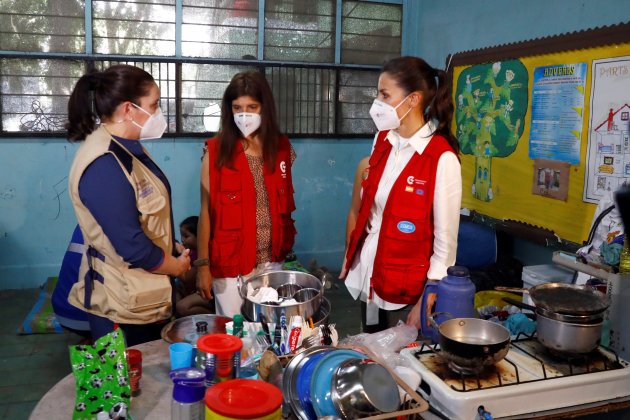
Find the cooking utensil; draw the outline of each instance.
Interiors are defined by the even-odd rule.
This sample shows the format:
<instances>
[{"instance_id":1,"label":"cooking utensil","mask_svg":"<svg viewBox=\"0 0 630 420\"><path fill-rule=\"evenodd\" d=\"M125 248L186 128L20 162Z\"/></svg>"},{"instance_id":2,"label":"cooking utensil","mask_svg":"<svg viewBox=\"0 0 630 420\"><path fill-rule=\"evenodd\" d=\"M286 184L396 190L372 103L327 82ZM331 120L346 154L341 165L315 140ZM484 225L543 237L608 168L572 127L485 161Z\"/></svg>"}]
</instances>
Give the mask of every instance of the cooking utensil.
<instances>
[{"instance_id":1,"label":"cooking utensil","mask_svg":"<svg viewBox=\"0 0 630 420\"><path fill-rule=\"evenodd\" d=\"M289 404L293 410L294 414L301 420L309 420L307 412L300 402L300 396L298 392L298 386L297 379L301 370L314 355L320 353L328 353L334 349L330 347L323 347L319 346L309 348L293 357L284 370L282 385L283 394L285 403ZM310 375L308 378L308 385L303 388L310 388ZM315 415L311 405L310 410Z\"/></svg>"},{"instance_id":2,"label":"cooking utensil","mask_svg":"<svg viewBox=\"0 0 630 420\"><path fill-rule=\"evenodd\" d=\"M188 337L195 335L197 331L196 322L207 322L206 334L217 333L226 333L226 323L231 322L232 318L211 314L201 314L182 317L170 322L163 327L161 331L161 336L163 340L169 343L185 342L189 341Z\"/></svg>"},{"instance_id":3,"label":"cooking utensil","mask_svg":"<svg viewBox=\"0 0 630 420\"><path fill-rule=\"evenodd\" d=\"M241 310L242 314L249 320L256 322L260 320L261 313L266 316L269 322L278 322L281 314L284 310L288 319L292 316L299 315L306 319L316 313L323 301L324 290L324 286L318 278L310 274L298 271L282 270L277 271L272 271L263 273L245 280L241 277L237 278L239 294L243 299L243 304ZM247 298L248 284L254 289L262 287L271 287L275 289L286 284L294 284L304 288L312 288L318 290L319 294L313 298L305 302L301 302L291 305L279 306L274 304L253 302Z\"/></svg>"},{"instance_id":4,"label":"cooking utensil","mask_svg":"<svg viewBox=\"0 0 630 420\"><path fill-rule=\"evenodd\" d=\"M603 319L600 318L599 322L587 324L580 324L560 321L543 316L539 314L537 318L537 338L539 342L549 349L562 353L577 354L583 354L591 352L598 347L600 340L603 323Z\"/></svg>"},{"instance_id":5,"label":"cooking utensil","mask_svg":"<svg viewBox=\"0 0 630 420\"><path fill-rule=\"evenodd\" d=\"M510 335L509 330L499 324L485 320L473 318L453 318L445 321L438 325L435 321L434 316L451 314L437 312L429 316L429 320L439 333L440 354L448 361L449 367L458 372L466 374L477 373L487 366L495 364L504 358L509 349Z\"/></svg>"},{"instance_id":6,"label":"cooking utensil","mask_svg":"<svg viewBox=\"0 0 630 420\"><path fill-rule=\"evenodd\" d=\"M302 286L292 283L286 283L276 288L279 297L284 298L288 298L292 297L295 293L302 289Z\"/></svg>"},{"instance_id":7,"label":"cooking utensil","mask_svg":"<svg viewBox=\"0 0 630 420\"><path fill-rule=\"evenodd\" d=\"M396 411L400 406L400 398L396 382L389 372L383 366L370 360L358 359L350 359L341 363L333 375L331 391L331 399L336 410L346 419L352 419L368 417L372 415Z\"/></svg>"},{"instance_id":8,"label":"cooking utensil","mask_svg":"<svg viewBox=\"0 0 630 420\"><path fill-rule=\"evenodd\" d=\"M577 323L596 323L602 320L602 315L601 313L590 315L573 315L558 313L539 307L533 306L519 300L513 299L508 297L504 297L503 300L508 303L519 308L531 310L537 314L552 319L564 322Z\"/></svg>"},{"instance_id":9,"label":"cooking utensil","mask_svg":"<svg viewBox=\"0 0 630 420\"><path fill-rule=\"evenodd\" d=\"M537 329L537 339L544 346L551 350L564 353L575 354L589 353L599 345L603 323L603 319L601 314L586 316L574 316L561 314L557 314L539 307L534 307L525 303L508 298L504 298L505 301L516 306L536 311Z\"/></svg>"},{"instance_id":10,"label":"cooking utensil","mask_svg":"<svg viewBox=\"0 0 630 420\"><path fill-rule=\"evenodd\" d=\"M495 287L495 290L523 293L528 293L535 305L551 311L557 313L573 315L591 315L600 313L604 311L608 308L609 304L605 295L597 290L587 286L552 282L540 284L528 289L521 288Z\"/></svg>"}]
</instances>

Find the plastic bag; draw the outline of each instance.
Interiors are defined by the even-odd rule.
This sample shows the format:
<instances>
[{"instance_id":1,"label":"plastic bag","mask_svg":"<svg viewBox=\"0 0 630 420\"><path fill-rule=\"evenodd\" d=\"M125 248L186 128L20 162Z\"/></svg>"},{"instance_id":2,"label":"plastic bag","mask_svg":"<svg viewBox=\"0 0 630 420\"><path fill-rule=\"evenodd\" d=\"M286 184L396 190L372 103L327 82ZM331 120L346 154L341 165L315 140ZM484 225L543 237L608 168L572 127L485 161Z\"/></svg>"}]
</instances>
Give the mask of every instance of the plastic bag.
<instances>
[{"instance_id":1,"label":"plastic bag","mask_svg":"<svg viewBox=\"0 0 630 420\"><path fill-rule=\"evenodd\" d=\"M404 347L405 347L413 342L417 339L418 333L416 327L406 324L401 321L400 320L396 326L376 333L370 334L363 339L363 345L369 348L374 354L382 355L384 359L388 359L389 353L394 353Z\"/></svg>"},{"instance_id":2,"label":"plastic bag","mask_svg":"<svg viewBox=\"0 0 630 420\"><path fill-rule=\"evenodd\" d=\"M98 339L94 345L79 345L70 347L70 358L76 386L76 396L73 415L74 420L101 418L118 419L131 419L128 413L131 395L127 362L126 360L124 336L121 330L116 330ZM98 413L108 413L107 417Z\"/></svg>"},{"instance_id":3,"label":"plastic bag","mask_svg":"<svg viewBox=\"0 0 630 420\"><path fill-rule=\"evenodd\" d=\"M615 205L614 196L614 192L608 191L605 195L601 197L597 206L591 226L591 234L589 238L589 243L578 250L578 254L585 256L590 252L599 255L602 243L612 243L615 237L623 233L624 229L622 219L619 210Z\"/></svg>"}]
</instances>

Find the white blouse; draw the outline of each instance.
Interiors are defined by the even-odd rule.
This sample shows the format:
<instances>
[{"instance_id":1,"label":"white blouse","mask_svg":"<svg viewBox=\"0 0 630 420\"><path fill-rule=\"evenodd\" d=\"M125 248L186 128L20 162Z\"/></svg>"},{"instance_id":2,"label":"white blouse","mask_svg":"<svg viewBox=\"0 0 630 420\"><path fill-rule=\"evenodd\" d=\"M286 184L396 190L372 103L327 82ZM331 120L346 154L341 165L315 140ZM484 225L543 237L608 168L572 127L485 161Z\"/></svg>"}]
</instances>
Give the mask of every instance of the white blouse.
<instances>
[{"instance_id":1,"label":"white blouse","mask_svg":"<svg viewBox=\"0 0 630 420\"><path fill-rule=\"evenodd\" d=\"M344 283L353 298L368 302L370 280L378 243L383 213L392 186L410 160L414 153L422 154L431 139L436 123L432 121L425 125L410 138L402 138L397 131L391 129L386 138L392 146L383 174L380 180L370 215L366 238L359 255L354 261ZM455 264L462 190L461 165L456 155L450 151L442 154L438 162L434 194L433 213L434 234L433 253L430 259L430 267L427 274L428 279L440 279L446 276L446 269ZM374 292L371 298L378 307L387 310L401 309L405 304L390 303L382 299ZM378 133L374 140L373 149L377 139Z\"/></svg>"}]
</instances>

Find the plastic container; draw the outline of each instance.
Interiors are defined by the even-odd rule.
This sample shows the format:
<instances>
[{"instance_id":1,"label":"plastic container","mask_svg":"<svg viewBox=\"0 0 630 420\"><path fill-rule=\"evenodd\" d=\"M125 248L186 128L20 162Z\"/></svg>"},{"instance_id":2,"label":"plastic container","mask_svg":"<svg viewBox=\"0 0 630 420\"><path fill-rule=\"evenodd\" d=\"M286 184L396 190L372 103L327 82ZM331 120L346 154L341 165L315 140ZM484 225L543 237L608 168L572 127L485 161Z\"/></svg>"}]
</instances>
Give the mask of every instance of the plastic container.
<instances>
[{"instance_id":1,"label":"plastic container","mask_svg":"<svg viewBox=\"0 0 630 420\"><path fill-rule=\"evenodd\" d=\"M470 278L469 270L465 267L459 266L452 266L447 269L447 276L440 281L436 282L427 282L424 291L422 298L420 318L422 335L429 338L435 343L439 342L440 336L438 331L430 325L427 321L429 314L426 313L426 299L432 292L437 294L434 312L444 312L448 313L455 318L470 318L474 316L474 300L476 289ZM451 317L443 315L437 315L436 320L438 325Z\"/></svg>"},{"instance_id":2,"label":"plastic container","mask_svg":"<svg viewBox=\"0 0 630 420\"><path fill-rule=\"evenodd\" d=\"M204 369L206 374L205 384L208 386L231 379L238 378L240 369L240 354L243 344L240 338L227 334L209 334L200 338L197 342L198 353L197 360L197 367Z\"/></svg>"},{"instance_id":3,"label":"plastic container","mask_svg":"<svg viewBox=\"0 0 630 420\"><path fill-rule=\"evenodd\" d=\"M127 349L126 352L128 366L130 387L131 389L131 396L134 397L141 395L140 382L142 375L142 354L140 350L134 349Z\"/></svg>"},{"instance_id":4,"label":"plastic container","mask_svg":"<svg viewBox=\"0 0 630 420\"><path fill-rule=\"evenodd\" d=\"M531 288L540 284L554 282L570 284L574 275L574 271L566 269L560 266L551 264L542 265L524 266L522 274L523 287L527 289ZM532 305L534 305L528 293L523 293L523 302Z\"/></svg>"},{"instance_id":5,"label":"plastic container","mask_svg":"<svg viewBox=\"0 0 630 420\"><path fill-rule=\"evenodd\" d=\"M184 368L171 371L170 376L174 383L171 406L171 416L172 420L203 420L205 416L204 414L205 410L204 397L206 389L205 386L205 371L195 368Z\"/></svg>"},{"instance_id":6,"label":"plastic container","mask_svg":"<svg viewBox=\"0 0 630 420\"><path fill-rule=\"evenodd\" d=\"M205 420L214 420L249 419L268 420L278 420L282 418L281 408L283 397L280 389L264 381L245 379L236 379L214 385L207 390L205 396Z\"/></svg>"}]
</instances>

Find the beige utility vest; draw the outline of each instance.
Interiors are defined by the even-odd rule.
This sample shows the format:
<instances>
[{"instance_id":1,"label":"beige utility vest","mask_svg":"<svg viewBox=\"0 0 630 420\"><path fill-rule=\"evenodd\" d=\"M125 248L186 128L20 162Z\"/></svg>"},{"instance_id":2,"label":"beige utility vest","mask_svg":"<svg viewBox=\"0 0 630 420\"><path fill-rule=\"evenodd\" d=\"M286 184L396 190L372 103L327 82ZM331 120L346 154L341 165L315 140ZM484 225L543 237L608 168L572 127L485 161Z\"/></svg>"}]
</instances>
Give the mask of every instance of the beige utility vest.
<instances>
[{"instance_id":1,"label":"beige utility vest","mask_svg":"<svg viewBox=\"0 0 630 420\"><path fill-rule=\"evenodd\" d=\"M155 274L140 268L131 268L115 250L110 241L79 196L79 181L86 168L97 158L107 153L114 156L135 192L137 207L140 214L139 218L144 233L168 255L172 252L172 234L170 201L168 191L160 179L138 159L120 144L101 126L87 137L76 153L69 175L69 187L70 195L81 230L88 250L83 256L79 274L79 281L73 286L68 299L71 304L83 310L109 319L117 323L144 324L165 319L171 315L172 298L171 284L168 275ZM121 157L132 164L129 172L122 163Z\"/></svg>"}]
</instances>

